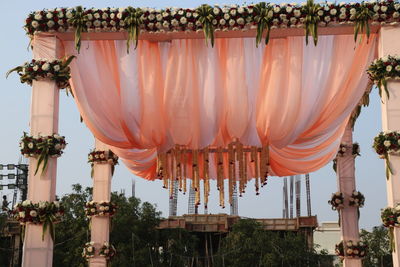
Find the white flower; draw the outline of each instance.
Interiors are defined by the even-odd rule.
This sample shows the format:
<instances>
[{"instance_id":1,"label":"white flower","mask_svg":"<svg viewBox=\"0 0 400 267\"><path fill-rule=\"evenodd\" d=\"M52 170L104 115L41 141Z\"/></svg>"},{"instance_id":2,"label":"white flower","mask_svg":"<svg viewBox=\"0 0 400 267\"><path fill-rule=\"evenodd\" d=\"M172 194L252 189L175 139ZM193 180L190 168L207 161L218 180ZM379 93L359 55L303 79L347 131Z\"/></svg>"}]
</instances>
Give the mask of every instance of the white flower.
<instances>
[{"instance_id":1,"label":"white flower","mask_svg":"<svg viewBox=\"0 0 400 267\"><path fill-rule=\"evenodd\" d=\"M351 8L350 11L351 16L352 15L356 14L356 9L355 8Z\"/></svg>"},{"instance_id":2,"label":"white flower","mask_svg":"<svg viewBox=\"0 0 400 267\"><path fill-rule=\"evenodd\" d=\"M63 20L59 20L58 23L60 25L64 25L64 21ZM60 30L60 29L59 28L59 30Z\"/></svg>"},{"instance_id":3,"label":"white flower","mask_svg":"<svg viewBox=\"0 0 400 267\"><path fill-rule=\"evenodd\" d=\"M53 202L56 207L59 208L60 206L60 205L59 201L55 201Z\"/></svg>"},{"instance_id":4,"label":"white flower","mask_svg":"<svg viewBox=\"0 0 400 267\"><path fill-rule=\"evenodd\" d=\"M169 16L169 13L167 12L163 12L162 15L164 18Z\"/></svg>"},{"instance_id":5,"label":"white flower","mask_svg":"<svg viewBox=\"0 0 400 267\"><path fill-rule=\"evenodd\" d=\"M243 7L239 7L237 11L238 11L239 14L245 13L243 12L245 11Z\"/></svg>"},{"instance_id":6,"label":"white flower","mask_svg":"<svg viewBox=\"0 0 400 267\"><path fill-rule=\"evenodd\" d=\"M154 14L150 14L148 17L149 20L151 21L155 19L155 15ZM121 16L122 18L122 14L120 13L117 15L121 14ZM121 18L117 16L120 20Z\"/></svg>"},{"instance_id":7,"label":"white flower","mask_svg":"<svg viewBox=\"0 0 400 267\"><path fill-rule=\"evenodd\" d=\"M385 56L380 59L384 62L387 62L388 60L388 56Z\"/></svg>"},{"instance_id":8,"label":"white flower","mask_svg":"<svg viewBox=\"0 0 400 267\"><path fill-rule=\"evenodd\" d=\"M325 16L324 19L325 22L330 22L331 19L330 16Z\"/></svg>"},{"instance_id":9,"label":"white flower","mask_svg":"<svg viewBox=\"0 0 400 267\"><path fill-rule=\"evenodd\" d=\"M379 5L374 5L373 10L376 12L380 10L380 9Z\"/></svg>"},{"instance_id":10,"label":"white flower","mask_svg":"<svg viewBox=\"0 0 400 267\"><path fill-rule=\"evenodd\" d=\"M26 200L22 202L22 206L28 206L32 204L33 203L29 200Z\"/></svg>"},{"instance_id":11,"label":"white flower","mask_svg":"<svg viewBox=\"0 0 400 267\"><path fill-rule=\"evenodd\" d=\"M149 15L149 20L152 20L156 17L152 14ZM122 19L122 13L118 13L117 16L118 19Z\"/></svg>"},{"instance_id":12,"label":"white flower","mask_svg":"<svg viewBox=\"0 0 400 267\"><path fill-rule=\"evenodd\" d=\"M39 25L39 23L35 20L34 19L31 23L31 24L33 28L37 28Z\"/></svg>"},{"instance_id":13,"label":"white flower","mask_svg":"<svg viewBox=\"0 0 400 267\"><path fill-rule=\"evenodd\" d=\"M40 201L38 206L39 206L40 209L44 209L46 206L46 202L44 201Z\"/></svg>"},{"instance_id":14,"label":"white flower","mask_svg":"<svg viewBox=\"0 0 400 267\"><path fill-rule=\"evenodd\" d=\"M219 24L223 26L226 24L226 20L224 19L220 19Z\"/></svg>"},{"instance_id":15,"label":"white flower","mask_svg":"<svg viewBox=\"0 0 400 267\"><path fill-rule=\"evenodd\" d=\"M50 64L46 62L46 64L45 62L42 66L42 68L44 71L48 71L50 68Z\"/></svg>"},{"instance_id":16,"label":"white flower","mask_svg":"<svg viewBox=\"0 0 400 267\"><path fill-rule=\"evenodd\" d=\"M196 12L194 12L193 15L194 18L196 18L200 15Z\"/></svg>"},{"instance_id":17,"label":"white flower","mask_svg":"<svg viewBox=\"0 0 400 267\"><path fill-rule=\"evenodd\" d=\"M353 250L351 249L347 249L346 251L348 255L351 255L353 252Z\"/></svg>"},{"instance_id":18,"label":"white flower","mask_svg":"<svg viewBox=\"0 0 400 267\"><path fill-rule=\"evenodd\" d=\"M103 13L102 15L102 19L104 19L104 20L108 18L109 17L107 13Z\"/></svg>"},{"instance_id":19,"label":"white flower","mask_svg":"<svg viewBox=\"0 0 400 267\"><path fill-rule=\"evenodd\" d=\"M294 10L293 9L291 6L287 6L286 8L286 12L289 13L290 13Z\"/></svg>"},{"instance_id":20,"label":"white flower","mask_svg":"<svg viewBox=\"0 0 400 267\"><path fill-rule=\"evenodd\" d=\"M181 17L180 22L182 24L186 24L187 22L187 21L186 17Z\"/></svg>"},{"instance_id":21,"label":"white flower","mask_svg":"<svg viewBox=\"0 0 400 267\"><path fill-rule=\"evenodd\" d=\"M173 19L171 22L171 24L175 27L179 26L179 23L177 19Z\"/></svg>"},{"instance_id":22,"label":"white flower","mask_svg":"<svg viewBox=\"0 0 400 267\"><path fill-rule=\"evenodd\" d=\"M389 65L387 66L386 67L386 71L389 72L394 68L390 65Z\"/></svg>"},{"instance_id":23,"label":"white flower","mask_svg":"<svg viewBox=\"0 0 400 267\"><path fill-rule=\"evenodd\" d=\"M391 146L391 142L389 140L385 140L384 143L385 148L386 147L390 147Z\"/></svg>"},{"instance_id":24,"label":"white flower","mask_svg":"<svg viewBox=\"0 0 400 267\"><path fill-rule=\"evenodd\" d=\"M161 14L157 14L156 17L157 21L161 21L162 19L162 15Z\"/></svg>"},{"instance_id":25,"label":"white flower","mask_svg":"<svg viewBox=\"0 0 400 267\"><path fill-rule=\"evenodd\" d=\"M101 22L99 20L95 20L93 23L94 26L96 27L100 27L101 26Z\"/></svg>"},{"instance_id":26,"label":"white flower","mask_svg":"<svg viewBox=\"0 0 400 267\"><path fill-rule=\"evenodd\" d=\"M90 210L93 214L96 210L95 208L91 208Z\"/></svg>"},{"instance_id":27,"label":"white flower","mask_svg":"<svg viewBox=\"0 0 400 267\"><path fill-rule=\"evenodd\" d=\"M230 10L230 14L233 16L237 15L236 14L236 10L235 9L231 9L233 10Z\"/></svg>"},{"instance_id":28,"label":"white flower","mask_svg":"<svg viewBox=\"0 0 400 267\"><path fill-rule=\"evenodd\" d=\"M398 13L400 12L395 11L397 12L394 12L392 16L394 17L392 18L398 18L400 14Z\"/></svg>"},{"instance_id":29,"label":"white flower","mask_svg":"<svg viewBox=\"0 0 400 267\"><path fill-rule=\"evenodd\" d=\"M335 15L337 14L337 10L335 9L331 9L330 12L330 14L334 16Z\"/></svg>"},{"instance_id":30,"label":"white flower","mask_svg":"<svg viewBox=\"0 0 400 267\"><path fill-rule=\"evenodd\" d=\"M281 9L279 6L275 6L273 9L274 13L279 13Z\"/></svg>"},{"instance_id":31,"label":"white flower","mask_svg":"<svg viewBox=\"0 0 400 267\"><path fill-rule=\"evenodd\" d=\"M347 148L346 150L346 147L342 146L344 147L341 147L341 151L344 152L346 152Z\"/></svg>"},{"instance_id":32,"label":"white flower","mask_svg":"<svg viewBox=\"0 0 400 267\"><path fill-rule=\"evenodd\" d=\"M237 19L237 23L240 25L244 25L245 22L243 18L242 19L241 17Z\"/></svg>"},{"instance_id":33,"label":"white flower","mask_svg":"<svg viewBox=\"0 0 400 267\"><path fill-rule=\"evenodd\" d=\"M35 14L34 19L37 20L41 20L42 19L42 15L40 13L36 13L38 14Z\"/></svg>"},{"instance_id":34,"label":"white flower","mask_svg":"<svg viewBox=\"0 0 400 267\"><path fill-rule=\"evenodd\" d=\"M67 19L68 18L72 18L73 17L73 13L71 11L67 11L66 14Z\"/></svg>"},{"instance_id":35,"label":"white flower","mask_svg":"<svg viewBox=\"0 0 400 267\"><path fill-rule=\"evenodd\" d=\"M363 246L365 244L361 241L360 241L357 243L361 246Z\"/></svg>"},{"instance_id":36,"label":"white flower","mask_svg":"<svg viewBox=\"0 0 400 267\"><path fill-rule=\"evenodd\" d=\"M230 16L227 12L225 15L224 13L224 18L225 20L229 20L230 18Z\"/></svg>"},{"instance_id":37,"label":"white flower","mask_svg":"<svg viewBox=\"0 0 400 267\"><path fill-rule=\"evenodd\" d=\"M93 251L93 247L89 246L87 249L87 251L91 253Z\"/></svg>"},{"instance_id":38,"label":"white flower","mask_svg":"<svg viewBox=\"0 0 400 267\"><path fill-rule=\"evenodd\" d=\"M46 18L49 19L53 18L53 14L49 12L49 13L46 14Z\"/></svg>"},{"instance_id":39,"label":"white flower","mask_svg":"<svg viewBox=\"0 0 400 267\"><path fill-rule=\"evenodd\" d=\"M353 246L353 245L352 241L348 241L346 244L348 248L349 247Z\"/></svg>"},{"instance_id":40,"label":"white flower","mask_svg":"<svg viewBox=\"0 0 400 267\"><path fill-rule=\"evenodd\" d=\"M187 19L188 18L192 17L192 13L191 12L187 12L186 15Z\"/></svg>"},{"instance_id":41,"label":"white flower","mask_svg":"<svg viewBox=\"0 0 400 267\"><path fill-rule=\"evenodd\" d=\"M340 19L345 19L346 18L346 14L345 13L341 13L339 16Z\"/></svg>"},{"instance_id":42,"label":"white flower","mask_svg":"<svg viewBox=\"0 0 400 267\"><path fill-rule=\"evenodd\" d=\"M37 216L37 212L35 210L31 210L30 213L31 218L32 217L36 217Z\"/></svg>"},{"instance_id":43,"label":"white flower","mask_svg":"<svg viewBox=\"0 0 400 267\"><path fill-rule=\"evenodd\" d=\"M61 149L61 145L60 144L56 144L54 148L57 150L60 150Z\"/></svg>"},{"instance_id":44,"label":"white flower","mask_svg":"<svg viewBox=\"0 0 400 267\"><path fill-rule=\"evenodd\" d=\"M400 145L400 138L398 141L398 145Z\"/></svg>"},{"instance_id":45,"label":"white flower","mask_svg":"<svg viewBox=\"0 0 400 267\"><path fill-rule=\"evenodd\" d=\"M301 13L299 9L295 9L297 10L294 10L294 16L296 17L300 17Z\"/></svg>"},{"instance_id":46,"label":"white flower","mask_svg":"<svg viewBox=\"0 0 400 267\"><path fill-rule=\"evenodd\" d=\"M400 4L398 3L397 2L394 6L395 10L399 10L400 8Z\"/></svg>"},{"instance_id":47,"label":"white flower","mask_svg":"<svg viewBox=\"0 0 400 267\"><path fill-rule=\"evenodd\" d=\"M294 24L298 21L297 20L295 17L291 17L290 20L291 23Z\"/></svg>"},{"instance_id":48,"label":"white flower","mask_svg":"<svg viewBox=\"0 0 400 267\"><path fill-rule=\"evenodd\" d=\"M323 16L324 12L323 10L320 10L317 12L318 16Z\"/></svg>"},{"instance_id":49,"label":"white flower","mask_svg":"<svg viewBox=\"0 0 400 267\"><path fill-rule=\"evenodd\" d=\"M156 28L161 29L162 28L162 24L159 22L158 22L155 24ZM172 21L173 22L174 20ZM176 21L177 20L175 20L175 21ZM173 24L173 23L172 23L172 24Z\"/></svg>"},{"instance_id":50,"label":"white flower","mask_svg":"<svg viewBox=\"0 0 400 267\"><path fill-rule=\"evenodd\" d=\"M163 23L163 27L166 28L168 28L170 24L169 22L165 20Z\"/></svg>"},{"instance_id":51,"label":"white flower","mask_svg":"<svg viewBox=\"0 0 400 267\"><path fill-rule=\"evenodd\" d=\"M382 12L386 12L387 10L387 6L383 5L382 4L381 9Z\"/></svg>"},{"instance_id":52,"label":"white flower","mask_svg":"<svg viewBox=\"0 0 400 267\"><path fill-rule=\"evenodd\" d=\"M61 12L58 12L57 16L59 17L57 18L63 18L64 16L65 15Z\"/></svg>"},{"instance_id":53,"label":"white flower","mask_svg":"<svg viewBox=\"0 0 400 267\"><path fill-rule=\"evenodd\" d=\"M99 209L100 211L104 211L104 206L100 206Z\"/></svg>"},{"instance_id":54,"label":"white flower","mask_svg":"<svg viewBox=\"0 0 400 267\"><path fill-rule=\"evenodd\" d=\"M28 145L28 148L32 149L34 146L34 145L31 141Z\"/></svg>"},{"instance_id":55,"label":"white flower","mask_svg":"<svg viewBox=\"0 0 400 267\"><path fill-rule=\"evenodd\" d=\"M25 213L23 210L22 212L18 212L20 213L18 214L20 218L24 218L25 217Z\"/></svg>"},{"instance_id":56,"label":"white flower","mask_svg":"<svg viewBox=\"0 0 400 267\"><path fill-rule=\"evenodd\" d=\"M94 245L94 241L91 241L89 244L93 246Z\"/></svg>"},{"instance_id":57,"label":"white flower","mask_svg":"<svg viewBox=\"0 0 400 267\"><path fill-rule=\"evenodd\" d=\"M229 25L232 26L234 26L236 22L235 21L234 19L230 19L229 21Z\"/></svg>"}]
</instances>

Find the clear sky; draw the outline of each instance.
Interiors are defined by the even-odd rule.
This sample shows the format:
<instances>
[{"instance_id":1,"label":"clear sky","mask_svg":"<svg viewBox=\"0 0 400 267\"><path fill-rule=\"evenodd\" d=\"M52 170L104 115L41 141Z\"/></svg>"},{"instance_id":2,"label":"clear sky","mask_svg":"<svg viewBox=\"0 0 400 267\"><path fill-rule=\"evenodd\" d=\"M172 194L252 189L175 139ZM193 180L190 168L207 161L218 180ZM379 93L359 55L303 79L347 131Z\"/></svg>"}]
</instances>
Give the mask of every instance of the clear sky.
<instances>
[{"instance_id":1,"label":"clear sky","mask_svg":"<svg viewBox=\"0 0 400 267\"><path fill-rule=\"evenodd\" d=\"M18 143L23 131L29 132L29 117L31 90L29 86L20 84L18 74L11 75L6 81L5 73L10 69L32 58L31 51L27 50L29 40L22 28L25 18L30 11L57 7L74 7L83 3L88 7L123 7L131 5L146 7L161 7L172 6L195 7L203 3L240 4L240 0L232 1L225 0L220 2L203 0L171 1L149 1L139 0L135 1L73 0L18 1L1 1L0 6L3 12L0 18L1 26L0 57L0 107L2 115L0 117L0 163L16 163L20 156ZM380 209L386 206L386 183L383 160L378 159L371 146L374 136L381 130L380 101L376 88L371 95L371 106L363 110L354 131L354 140L360 143L362 156L356 159L356 169L357 189L366 195L366 206L361 209L360 226L368 229L380 223ZM93 147L93 137L88 129L79 120L79 114L72 97L67 97L63 91L60 95L60 134L65 135L68 145L63 156L58 160L57 194L61 195L70 192L72 183L80 183L85 186L90 186L92 182L90 175L90 167L87 163L87 154ZM270 177L268 185L262 189L260 195L256 196L253 190L247 190L246 194L239 201L239 214L246 217L269 218L278 218L282 216L282 179L278 177ZM164 216L168 216L168 191L163 189L160 182L149 182L132 175L123 165L118 165L112 183L112 191L124 190L130 196L132 179L136 180L136 196L146 201L156 204ZM337 213L331 210L327 202L332 192L337 191L336 176L331 163L311 175L312 213L317 215L319 221L337 221ZM211 195L209 207L209 213L229 213L229 208L223 210L218 207L217 191L214 182L211 186ZM183 214L187 212L188 197L180 194L178 200L178 214ZM306 202L304 193L302 199L302 215L306 214L305 206ZM12 191L4 190L0 193L11 196ZM305 192L303 176L301 192Z\"/></svg>"}]
</instances>

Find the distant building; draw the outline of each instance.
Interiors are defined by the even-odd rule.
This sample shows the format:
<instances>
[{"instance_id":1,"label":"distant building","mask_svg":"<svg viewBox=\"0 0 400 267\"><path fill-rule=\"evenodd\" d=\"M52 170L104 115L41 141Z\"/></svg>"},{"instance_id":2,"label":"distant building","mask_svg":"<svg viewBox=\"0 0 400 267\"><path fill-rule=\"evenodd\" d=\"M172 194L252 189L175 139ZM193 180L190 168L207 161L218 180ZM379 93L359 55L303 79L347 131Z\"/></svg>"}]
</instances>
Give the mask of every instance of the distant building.
<instances>
[{"instance_id":1,"label":"distant building","mask_svg":"<svg viewBox=\"0 0 400 267\"><path fill-rule=\"evenodd\" d=\"M318 249L319 251L324 249L327 250L329 255L335 255L335 245L340 242L341 238L341 231L338 222L322 222L319 227L317 227L314 233L314 243L320 245Z\"/></svg>"}]
</instances>

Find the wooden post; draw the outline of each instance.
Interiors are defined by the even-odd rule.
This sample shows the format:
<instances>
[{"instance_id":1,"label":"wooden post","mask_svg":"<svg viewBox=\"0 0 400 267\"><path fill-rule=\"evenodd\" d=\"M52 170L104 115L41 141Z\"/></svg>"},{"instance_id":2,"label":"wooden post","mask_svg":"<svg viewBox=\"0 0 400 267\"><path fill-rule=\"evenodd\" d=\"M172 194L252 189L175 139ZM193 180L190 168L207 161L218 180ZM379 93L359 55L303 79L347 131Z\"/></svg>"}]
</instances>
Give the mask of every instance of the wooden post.
<instances>
[{"instance_id":1,"label":"wooden post","mask_svg":"<svg viewBox=\"0 0 400 267\"><path fill-rule=\"evenodd\" d=\"M43 80L39 81L33 81L31 103L30 134L34 136L41 135L51 135L58 132L59 100L59 90L55 82L50 80ZM53 241L48 231L42 241L42 225L26 224L23 251L22 266L26 267L33 266L40 266L47 267L52 266L53 254ZM29 162L28 187L28 199L35 203L41 201L54 201L56 188L57 158L49 158L46 170L42 173L40 170L36 175L34 174L37 164L37 159L30 157ZM36 38L34 42L33 53L35 59L41 58L47 60L60 59L60 44L58 39L54 36L41 37L46 39L46 49L40 46L35 46Z\"/></svg>"},{"instance_id":2,"label":"wooden post","mask_svg":"<svg viewBox=\"0 0 400 267\"><path fill-rule=\"evenodd\" d=\"M342 156L337 156L337 170L338 188L339 192L342 192L345 199L344 204L344 208L340 210L341 236L342 240L345 242L349 240L359 241L359 229L357 208L349 206L348 200L352 193L356 189L355 176L355 159L352 154L352 148L348 149ZM344 134L342 138L342 143L345 143L352 147L353 142L352 137L352 129L350 123L346 127ZM344 267L361 267L362 265L361 259L351 259L345 257L343 263Z\"/></svg>"},{"instance_id":3,"label":"wooden post","mask_svg":"<svg viewBox=\"0 0 400 267\"><path fill-rule=\"evenodd\" d=\"M107 262L105 258L98 255L99 251L102 246L104 242L109 242L110 220L109 216L93 216L91 220L91 241L94 241L96 250L95 256L92 258L90 258L89 265L91 267L107 267ZM103 164L94 163L93 182L93 201L96 202L106 201L109 202L111 194L111 177L112 179L111 168L112 167L109 163ZM95 142L95 149L99 151L108 151L109 149L105 144L100 141L96 139Z\"/></svg>"},{"instance_id":4,"label":"wooden post","mask_svg":"<svg viewBox=\"0 0 400 267\"><path fill-rule=\"evenodd\" d=\"M384 92L381 106L382 110L382 127L384 131L400 131L400 81L389 80L388 83L388 88L390 96L389 100ZM385 26L381 28L379 41L379 57L391 55L400 55L400 48L398 44L400 39L400 28L393 26ZM400 203L400 157L390 155L389 157L393 173L387 181L387 194L388 206L394 207L398 203ZM396 249L392 254L394 267L400 267L400 228L394 228L394 237ZM386 176L382 173L382 180Z\"/></svg>"}]
</instances>

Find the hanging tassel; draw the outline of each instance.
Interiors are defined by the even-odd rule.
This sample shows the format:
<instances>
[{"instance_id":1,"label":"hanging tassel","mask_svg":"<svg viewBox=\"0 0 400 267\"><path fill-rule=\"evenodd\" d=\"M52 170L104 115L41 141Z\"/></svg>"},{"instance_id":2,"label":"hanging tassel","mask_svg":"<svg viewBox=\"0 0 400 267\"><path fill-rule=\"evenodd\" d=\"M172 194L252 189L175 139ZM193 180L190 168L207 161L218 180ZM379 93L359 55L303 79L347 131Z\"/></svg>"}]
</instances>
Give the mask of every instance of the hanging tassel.
<instances>
[{"instance_id":1,"label":"hanging tassel","mask_svg":"<svg viewBox=\"0 0 400 267\"><path fill-rule=\"evenodd\" d=\"M233 142L228 145L228 152L229 170L228 184L229 188L229 204L232 205L233 189L233 182L235 178L235 155L233 146Z\"/></svg>"},{"instance_id":2,"label":"hanging tassel","mask_svg":"<svg viewBox=\"0 0 400 267\"><path fill-rule=\"evenodd\" d=\"M170 153L168 152L166 153L165 164L165 176L164 174L165 178L166 188L169 188L168 185L169 187L170 171L170 161L169 163Z\"/></svg>"},{"instance_id":3,"label":"hanging tassel","mask_svg":"<svg viewBox=\"0 0 400 267\"><path fill-rule=\"evenodd\" d=\"M257 147L252 146L251 149L251 162L253 163L254 171L255 187L256 195L259 195L260 182L259 181L259 174L258 169L259 171L258 164L258 156Z\"/></svg>"},{"instance_id":4,"label":"hanging tassel","mask_svg":"<svg viewBox=\"0 0 400 267\"><path fill-rule=\"evenodd\" d=\"M236 142L236 158L239 163L239 194L240 198L242 196L242 192L244 192L244 157L243 146L240 142Z\"/></svg>"},{"instance_id":5,"label":"hanging tassel","mask_svg":"<svg viewBox=\"0 0 400 267\"><path fill-rule=\"evenodd\" d=\"M179 191L182 191L182 176L181 159L181 150L179 145L177 145L175 149L175 155L176 173L176 178L179 182Z\"/></svg>"},{"instance_id":6,"label":"hanging tassel","mask_svg":"<svg viewBox=\"0 0 400 267\"><path fill-rule=\"evenodd\" d=\"M183 163L182 161L183 167L183 191L185 195L187 191L187 150L183 150Z\"/></svg>"},{"instance_id":7,"label":"hanging tassel","mask_svg":"<svg viewBox=\"0 0 400 267\"><path fill-rule=\"evenodd\" d=\"M243 152L243 170L242 181L243 185L242 192L244 194L246 189L247 183L247 168L248 158L248 154L247 152Z\"/></svg>"},{"instance_id":8,"label":"hanging tassel","mask_svg":"<svg viewBox=\"0 0 400 267\"><path fill-rule=\"evenodd\" d=\"M219 191L220 205L223 208L225 208L224 197L224 176L223 171L224 173L223 164L223 154L222 149L223 148L219 147L217 149L217 186Z\"/></svg>"},{"instance_id":9,"label":"hanging tassel","mask_svg":"<svg viewBox=\"0 0 400 267\"><path fill-rule=\"evenodd\" d=\"M209 187L209 149L210 148L206 147L203 152L203 172L204 180L203 178L204 192L204 203L206 209L208 205Z\"/></svg>"},{"instance_id":10,"label":"hanging tassel","mask_svg":"<svg viewBox=\"0 0 400 267\"><path fill-rule=\"evenodd\" d=\"M198 151L197 149L192 151L193 155L192 162L192 176L195 192L195 205L199 205L200 203L200 188L199 175L198 156Z\"/></svg>"}]
</instances>

